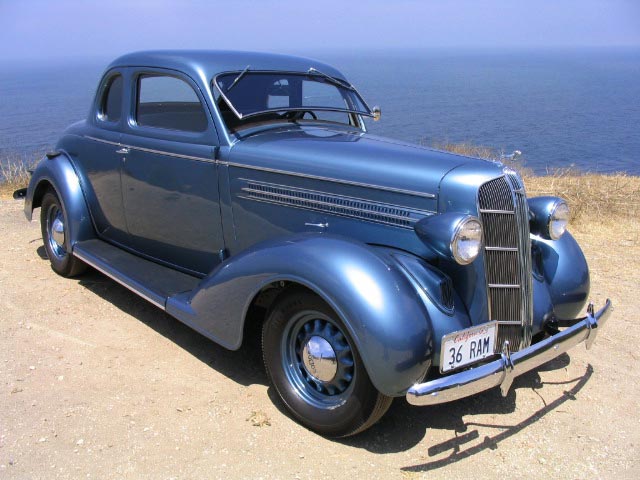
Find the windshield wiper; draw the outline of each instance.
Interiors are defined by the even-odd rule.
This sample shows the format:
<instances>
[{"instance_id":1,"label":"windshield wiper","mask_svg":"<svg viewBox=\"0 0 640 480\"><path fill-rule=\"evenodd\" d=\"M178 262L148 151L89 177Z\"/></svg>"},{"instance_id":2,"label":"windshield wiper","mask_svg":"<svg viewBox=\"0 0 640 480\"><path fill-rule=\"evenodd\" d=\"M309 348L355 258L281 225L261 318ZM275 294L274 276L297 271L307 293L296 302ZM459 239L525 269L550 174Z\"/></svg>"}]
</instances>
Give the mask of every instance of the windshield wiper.
<instances>
[{"instance_id":1,"label":"windshield wiper","mask_svg":"<svg viewBox=\"0 0 640 480\"><path fill-rule=\"evenodd\" d=\"M337 86L349 89L350 90L355 90L353 86L351 86L348 82L339 80L331 76L312 67L307 70L307 74L316 74L321 76L327 79L331 83Z\"/></svg>"},{"instance_id":2,"label":"windshield wiper","mask_svg":"<svg viewBox=\"0 0 640 480\"><path fill-rule=\"evenodd\" d=\"M247 65L245 69L237 76L226 90L226 92L229 92L250 69L250 65Z\"/></svg>"}]
</instances>

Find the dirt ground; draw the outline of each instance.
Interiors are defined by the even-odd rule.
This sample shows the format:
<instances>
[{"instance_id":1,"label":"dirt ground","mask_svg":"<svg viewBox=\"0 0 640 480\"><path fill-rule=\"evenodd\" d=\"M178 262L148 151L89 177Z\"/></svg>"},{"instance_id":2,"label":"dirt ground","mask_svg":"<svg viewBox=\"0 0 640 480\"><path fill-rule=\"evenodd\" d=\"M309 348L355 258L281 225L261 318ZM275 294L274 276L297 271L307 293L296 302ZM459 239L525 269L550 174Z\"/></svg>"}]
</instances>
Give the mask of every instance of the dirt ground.
<instances>
[{"instance_id":1,"label":"dirt ground","mask_svg":"<svg viewBox=\"0 0 640 480\"><path fill-rule=\"evenodd\" d=\"M20 202L0 199L0 229L5 246L0 252L0 478L390 478L640 478L640 383L638 314L640 274L638 223L631 224L631 232L602 227L593 233L578 232L592 269L592 297L598 307L608 295L614 300L615 312L589 352L582 345L540 369L518 378L506 399L495 390L446 405L428 408L412 407L398 398L382 421L363 434L344 440L327 440L309 432L287 416L266 379L258 349L252 344L237 352L227 352L94 270L74 281L55 276L44 257L38 222L26 223Z\"/></svg>"}]
</instances>

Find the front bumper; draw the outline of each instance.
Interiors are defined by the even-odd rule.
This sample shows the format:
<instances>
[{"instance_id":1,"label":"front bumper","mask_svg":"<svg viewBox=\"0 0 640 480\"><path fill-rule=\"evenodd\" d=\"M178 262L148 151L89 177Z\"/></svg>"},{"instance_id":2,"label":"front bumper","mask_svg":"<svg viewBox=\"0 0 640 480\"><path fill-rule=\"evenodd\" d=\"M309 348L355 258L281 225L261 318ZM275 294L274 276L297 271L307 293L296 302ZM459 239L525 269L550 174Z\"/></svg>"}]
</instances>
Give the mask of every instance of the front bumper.
<instances>
[{"instance_id":1,"label":"front bumper","mask_svg":"<svg viewBox=\"0 0 640 480\"><path fill-rule=\"evenodd\" d=\"M557 357L583 341L589 350L596 337L599 329L604 325L612 310L612 303L607 299L605 306L595 313L592 304L588 305L587 316L579 320L572 326L529 347L511 354L508 348L508 342L503 348L503 352L500 359L471 369L412 386L405 395L409 404L421 406L432 405L449 402L476 394L499 385L503 396L507 395L514 378L539 366Z\"/></svg>"}]
</instances>

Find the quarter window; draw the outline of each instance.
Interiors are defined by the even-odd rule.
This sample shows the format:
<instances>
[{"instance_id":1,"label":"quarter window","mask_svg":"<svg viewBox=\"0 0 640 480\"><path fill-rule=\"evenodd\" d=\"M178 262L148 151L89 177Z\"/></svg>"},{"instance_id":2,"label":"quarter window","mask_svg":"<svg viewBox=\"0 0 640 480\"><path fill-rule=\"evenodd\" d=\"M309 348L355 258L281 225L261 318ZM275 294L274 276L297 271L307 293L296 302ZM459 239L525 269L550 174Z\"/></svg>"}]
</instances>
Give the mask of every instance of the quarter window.
<instances>
[{"instance_id":1,"label":"quarter window","mask_svg":"<svg viewBox=\"0 0 640 480\"><path fill-rule=\"evenodd\" d=\"M207 129L207 117L204 109L198 97L192 87L184 81L175 77L152 75L141 75L138 81L138 96L136 112L137 125L191 132L201 132Z\"/></svg>"},{"instance_id":2,"label":"quarter window","mask_svg":"<svg viewBox=\"0 0 640 480\"><path fill-rule=\"evenodd\" d=\"M120 121L122 109L122 100L123 80L121 75L116 75L110 80L102 101L99 116L101 120L112 122Z\"/></svg>"}]
</instances>

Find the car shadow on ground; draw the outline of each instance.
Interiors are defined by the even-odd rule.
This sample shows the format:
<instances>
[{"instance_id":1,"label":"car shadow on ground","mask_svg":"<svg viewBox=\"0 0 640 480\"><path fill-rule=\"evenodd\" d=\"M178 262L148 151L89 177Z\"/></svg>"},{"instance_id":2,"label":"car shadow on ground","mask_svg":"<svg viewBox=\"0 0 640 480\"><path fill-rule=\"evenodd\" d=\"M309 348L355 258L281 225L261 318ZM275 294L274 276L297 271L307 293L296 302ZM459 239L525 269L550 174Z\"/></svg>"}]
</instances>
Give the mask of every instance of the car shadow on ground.
<instances>
[{"instance_id":1,"label":"car shadow on ground","mask_svg":"<svg viewBox=\"0 0 640 480\"><path fill-rule=\"evenodd\" d=\"M562 369L570 363L570 357L566 353L539 368L537 372L530 372L516 378L507 397L502 397L498 388L467 398L446 404L429 407L413 407L402 398L396 399L390 409L380 422L361 434L336 441L356 448L361 448L376 454L383 454L406 451L421 442L433 430L451 431L451 439L429 446L427 453L428 457L440 457L448 451L448 456L418 465L403 467L404 472L423 472L437 469L464 459L488 449L495 450L502 441L518 433L567 401L575 400L575 396L589 380L593 371L590 364L582 376L555 384L566 384L568 388L561 396L547 403L539 393L542 407L515 425L509 423L509 416L505 420L505 424L490 425L464 421L465 416L483 414L508 415L516 410L516 390L521 389L532 389L536 391L553 382L542 382L538 372ZM255 384L270 385L262 361L259 328L248 329L246 340L239 351L227 350L193 330L117 283L93 269L77 279L79 284L143 323L230 379L244 386ZM281 414L291 417L273 387L269 386L267 394ZM499 432L480 441L480 433L473 427L494 428Z\"/></svg>"},{"instance_id":2,"label":"car shadow on ground","mask_svg":"<svg viewBox=\"0 0 640 480\"><path fill-rule=\"evenodd\" d=\"M260 334L259 329L249 329L246 340L238 351L231 351L210 340L183 324L179 321L104 275L90 268L86 273L76 279L79 284L99 296L125 313L135 318L200 360L237 383L246 386L254 384L268 385L268 380L263 366L260 345Z\"/></svg>"},{"instance_id":3,"label":"car shadow on ground","mask_svg":"<svg viewBox=\"0 0 640 480\"><path fill-rule=\"evenodd\" d=\"M45 247L42 244L41 246L37 248L36 252L39 257L44 260L48 260L48 258ZM36 242L34 241L42 242L42 238L38 238L37 240L33 240L31 243Z\"/></svg>"},{"instance_id":4,"label":"car shadow on ground","mask_svg":"<svg viewBox=\"0 0 640 480\"><path fill-rule=\"evenodd\" d=\"M472 456L486 450L497 450L501 442L517 434L566 402L576 400L576 395L587 384L593 373L592 365L587 365L585 373L578 377L561 382L543 382L537 372L529 372L515 379L512 388L506 398L502 396L498 388L467 398L446 404L429 407L414 407L401 400L395 402L385 417L376 425L359 436L342 440L346 444L382 454L408 450L427 437L430 430L443 430L452 432L449 439L436 444L430 443L424 457L434 457L433 461L401 468L407 472L424 472L438 469ZM516 391L520 389L532 389L539 396L542 407L534 411L523 420L515 424L511 423L508 415L516 410ZM506 415L504 423L489 424L463 420L465 416L472 416L482 414ZM558 385L566 385L567 389L558 397L550 401L544 399L538 390L551 384ZM566 353L542 366L538 371L549 371L563 368L570 362L570 358ZM497 433L480 439L480 433L476 427L495 429Z\"/></svg>"}]
</instances>

